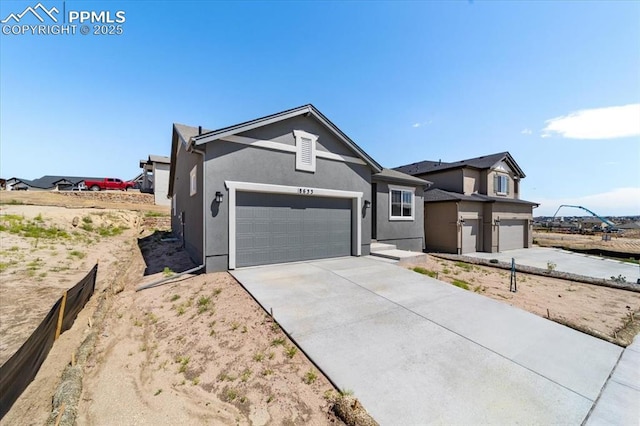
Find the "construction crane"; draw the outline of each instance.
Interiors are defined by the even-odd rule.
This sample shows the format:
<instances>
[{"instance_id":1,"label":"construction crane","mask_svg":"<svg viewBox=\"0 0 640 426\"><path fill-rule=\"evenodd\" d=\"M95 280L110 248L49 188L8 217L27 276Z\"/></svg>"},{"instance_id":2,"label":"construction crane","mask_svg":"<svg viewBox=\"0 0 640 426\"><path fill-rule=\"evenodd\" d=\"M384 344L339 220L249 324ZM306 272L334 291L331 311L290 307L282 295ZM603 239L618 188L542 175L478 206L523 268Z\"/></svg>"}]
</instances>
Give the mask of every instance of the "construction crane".
<instances>
[{"instance_id":1,"label":"construction crane","mask_svg":"<svg viewBox=\"0 0 640 426\"><path fill-rule=\"evenodd\" d=\"M589 213L593 216L597 218L607 225L610 229L615 229L615 224L610 221L607 219L598 215L592 211L582 206L572 205L560 205L559 207L554 214L552 220L552 224L555 220L555 218L558 212L562 207L566 207L575 208L581 209Z\"/></svg>"}]
</instances>

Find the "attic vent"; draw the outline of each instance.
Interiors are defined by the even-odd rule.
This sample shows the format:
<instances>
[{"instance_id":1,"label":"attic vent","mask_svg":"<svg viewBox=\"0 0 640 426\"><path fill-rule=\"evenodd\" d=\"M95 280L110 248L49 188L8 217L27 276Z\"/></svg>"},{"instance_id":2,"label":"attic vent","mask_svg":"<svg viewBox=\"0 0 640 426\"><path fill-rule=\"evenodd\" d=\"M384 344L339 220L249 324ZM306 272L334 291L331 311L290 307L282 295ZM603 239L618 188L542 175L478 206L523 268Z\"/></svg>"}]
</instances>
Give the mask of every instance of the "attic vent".
<instances>
[{"instance_id":1,"label":"attic vent","mask_svg":"<svg viewBox=\"0 0 640 426\"><path fill-rule=\"evenodd\" d=\"M316 166L316 142L319 137L301 130L294 130L294 136L296 143L296 170L315 172Z\"/></svg>"},{"instance_id":2,"label":"attic vent","mask_svg":"<svg viewBox=\"0 0 640 426\"><path fill-rule=\"evenodd\" d=\"M312 139L302 137L301 140L301 161L303 165L312 166Z\"/></svg>"}]
</instances>

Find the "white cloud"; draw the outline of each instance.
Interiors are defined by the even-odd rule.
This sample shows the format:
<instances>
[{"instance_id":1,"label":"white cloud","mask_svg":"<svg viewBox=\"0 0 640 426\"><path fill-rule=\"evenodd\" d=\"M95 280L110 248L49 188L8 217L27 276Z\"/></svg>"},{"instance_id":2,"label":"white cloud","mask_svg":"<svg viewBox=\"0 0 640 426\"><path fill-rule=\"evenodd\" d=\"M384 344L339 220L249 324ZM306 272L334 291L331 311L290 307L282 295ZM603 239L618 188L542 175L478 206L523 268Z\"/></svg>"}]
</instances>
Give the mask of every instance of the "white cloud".
<instances>
[{"instance_id":1,"label":"white cloud","mask_svg":"<svg viewBox=\"0 0 640 426\"><path fill-rule=\"evenodd\" d=\"M523 129L520 133L526 135L530 135L532 134L532 130L528 128Z\"/></svg>"},{"instance_id":2,"label":"white cloud","mask_svg":"<svg viewBox=\"0 0 640 426\"><path fill-rule=\"evenodd\" d=\"M640 103L626 105L575 111L567 115L554 118L546 121L546 126L542 131L542 138L554 135L558 135L564 138L575 139L612 139L640 135Z\"/></svg>"},{"instance_id":3,"label":"white cloud","mask_svg":"<svg viewBox=\"0 0 640 426\"><path fill-rule=\"evenodd\" d=\"M585 207L600 215L607 216L636 215L640 215L640 187L627 187L625 188L618 188L608 192L572 198L548 199L535 199L531 201L540 203L540 206L534 210L534 216L549 216L553 215L560 205L576 205ZM559 214L574 216L588 215L587 213L578 209L563 208Z\"/></svg>"},{"instance_id":4,"label":"white cloud","mask_svg":"<svg viewBox=\"0 0 640 426\"><path fill-rule=\"evenodd\" d=\"M429 121L421 122L417 122L412 125L413 128L417 128L430 125L432 122L432 120L427 120Z\"/></svg>"}]
</instances>

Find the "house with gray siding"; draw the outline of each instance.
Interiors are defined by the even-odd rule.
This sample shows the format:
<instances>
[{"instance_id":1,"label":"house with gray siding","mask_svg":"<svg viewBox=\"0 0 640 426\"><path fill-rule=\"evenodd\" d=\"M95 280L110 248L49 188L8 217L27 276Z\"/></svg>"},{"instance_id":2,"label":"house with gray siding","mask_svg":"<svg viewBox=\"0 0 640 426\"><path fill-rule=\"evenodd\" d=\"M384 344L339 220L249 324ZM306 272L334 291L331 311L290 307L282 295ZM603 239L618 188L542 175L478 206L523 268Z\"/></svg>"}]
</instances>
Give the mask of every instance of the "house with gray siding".
<instances>
[{"instance_id":1,"label":"house with gray siding","mask_svg":"<svg viewBox=\"0 0 640 426\"><path fill-rule=\"evenodd\" d=\"M153 155L149 155L147 160L140 160L139 164L143 171L140 176L140 179L136 178L136 181L140 180L140 191L154 194L154 203L157 205L169 205L170 201L168 197L168 191L170 163L170 158L166 156Z\"/></svg>"},{"instance_id":2,"label":"house with gray siding","mask_svg":"<svg viewBox=\"0 0 640 426\"><path fill-rule=\"evenodd\" d=\"M426 250L461 254L473 252L496 252L514 249L532 247L533 208L539 204L520 199L520 186L525 174L508 151L449 163L438 161L423 161L398 167L393 170L428 180L433 183L424 194L424 220Z\"/></svg>"},{"instance_id":3,"label":"house with gray siding","mask_svg":"<svg viewBox=\"0 0 640 426\"><path fill-rule=\"evenodd\" d=\"M173 233L183 239L187 251L195 261L206 266L206 272L219 271L241 267L344 256L361 256L370 254L371 239L395 244L401 249L420 251L424 249L423 193L428 181L401 172L385 169L311 104L220 129L212 130L178 124L173 124L169 187Z\"/></svg>"}]
</instances>

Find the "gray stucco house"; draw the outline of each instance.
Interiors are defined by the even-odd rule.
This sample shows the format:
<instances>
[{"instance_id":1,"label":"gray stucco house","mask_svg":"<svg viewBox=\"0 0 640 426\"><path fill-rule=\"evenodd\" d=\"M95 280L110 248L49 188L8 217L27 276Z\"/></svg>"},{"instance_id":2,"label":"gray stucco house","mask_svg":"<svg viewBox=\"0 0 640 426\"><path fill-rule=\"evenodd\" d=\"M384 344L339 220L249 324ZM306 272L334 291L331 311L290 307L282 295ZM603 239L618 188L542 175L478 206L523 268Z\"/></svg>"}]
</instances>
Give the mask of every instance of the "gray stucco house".
<instances>
[{"instance_id":1,"label":"gray stucco house","mask_svg":"<svg viewBox=\"0 0 640 426\"><path fill-rule=\"evenodd\" d=\"M171 199L172 230L182 238L187 251L195 261L205 265L207 273L240 267L343 256L360 256L369 254L372 240L394 243L401 249L420 251L424 249L423 193L428 181L396 171L384 169L361 148L312 105L307 105L217 130L174 124L173 128L168 195Z\"/></svg>"},{"instance_id":2,"label":"gray stucco house","mask_svg":"<svg viewBox=\"0 0 640 426\"><path fill-rule=\"evenodd\" d=\"M424 194L425 241L427 250L461 254L473 252L496 252L514 249L532 247L532 235L533 209L539 204L520 199L520 184L526 175L508 151L448 163L440 161L423 161L398 167L395 170L428 180L433 184Z\"/></svg>"}]
</instances>

